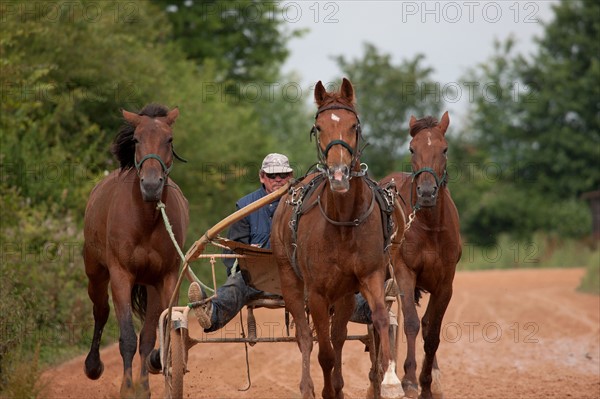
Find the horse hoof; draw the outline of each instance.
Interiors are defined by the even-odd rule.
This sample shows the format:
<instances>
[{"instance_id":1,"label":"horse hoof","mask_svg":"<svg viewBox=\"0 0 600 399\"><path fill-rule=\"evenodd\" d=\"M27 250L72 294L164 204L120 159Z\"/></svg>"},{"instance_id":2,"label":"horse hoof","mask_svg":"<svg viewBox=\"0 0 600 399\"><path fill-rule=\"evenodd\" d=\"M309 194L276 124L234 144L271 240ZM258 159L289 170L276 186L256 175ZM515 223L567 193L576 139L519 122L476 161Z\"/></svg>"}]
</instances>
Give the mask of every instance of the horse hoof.
<instances>
[{"instance_id":1,"label":"horse hoof","mask_svg":"<svg viewBox=\"0 0 600 399\"><path fill-rule=\"evenodd\" d=\"M417 399L418 397L418 384L413 383L409 382L403 382L402 385L405 393L405 397L408 398L413 399Z\"/></svg>"},{"instance_id":2,"label":"horse hoof","mask_svg":"<svg viewBox=\"0 0 600 399\"><path fill-rule=\"evenodd\" d=\"M156 349L154 349L149 355L146 360L146 365L149 373L154 374L160 374L162 370L162 367L160 357L160 351Z\"/></svg>"},{"instance_id":3,"label":"horse hoof","mask_svg":"<svg viewBox=\"0 0 600 399\"><path fill-rule=\"evenodd\" d=\"M401 384L382 384L381 387L381 398L386 399L388 399L403 398L405 394Z\"/></svg>"},{"instance_id":4,"label":"horse hoof","mask_svg":"<svg viewBox=\"0 0 600 399\"><path fill-rule=\"evenodd\" d=\"M100 361L96 364L94 365L90 365L91 361L89 363L87 358L85 363L84 370L84 371L87 377L92 380L96 380L100 378L103 373L104 369L104 365L102 361Z\"/></svg>"}]
</instances>

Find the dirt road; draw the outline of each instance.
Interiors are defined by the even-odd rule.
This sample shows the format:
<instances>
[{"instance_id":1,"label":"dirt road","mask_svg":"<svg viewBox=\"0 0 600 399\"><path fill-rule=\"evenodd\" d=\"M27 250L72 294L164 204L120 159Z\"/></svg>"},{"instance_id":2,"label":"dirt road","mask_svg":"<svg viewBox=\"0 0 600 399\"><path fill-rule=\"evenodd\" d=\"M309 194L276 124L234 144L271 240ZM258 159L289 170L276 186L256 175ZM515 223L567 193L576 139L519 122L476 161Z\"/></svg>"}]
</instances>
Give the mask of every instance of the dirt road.
<instances>
[{"instance_id":1,"label":"dirt road","mask_svg":"<svg viewBox=\"0 0 600 399\"><path fill-rule=\"evenodd\" d=\"M583 273L583 269L561 269L557 270L528 270L459 272L455 278L454 295L444 319L441 344L438 353L446 398L545 398L600 398L600 297L575 292ZM185 398L299 398L300 354L294 343L258 344L250 349L252 387L246 392L237 391L247 385L244 344L200 344L190 350L189 372L185 378ZM122 365L117 345L111 345L101 351L106 373L97 381L88 381L83 372L84 355L43 373L43 380L46 385L42 398L114 398L118 396ZM345 393L347 398L363 398L368 386L369 359L361 343L352 341L344 346L344 361ZM281 331L283 324L283 311L265 310L255 313L264 333ZM315 347L312 358L312 370L317 396L323 386ZM163 380L161 375L151 377L152 394L155 399L163 396ZM219 335L235 336L239 319L234 319ZM194 320L190 320L191 336L200 337L200 331ZM351 324L351 333L363 333L364 326ZM405 348L401 343L398 355L403 361ZM422 360L422 343L420 350L418 361ZM419 312L424 311L425 300Z\"/></svg>"}]
</instances>

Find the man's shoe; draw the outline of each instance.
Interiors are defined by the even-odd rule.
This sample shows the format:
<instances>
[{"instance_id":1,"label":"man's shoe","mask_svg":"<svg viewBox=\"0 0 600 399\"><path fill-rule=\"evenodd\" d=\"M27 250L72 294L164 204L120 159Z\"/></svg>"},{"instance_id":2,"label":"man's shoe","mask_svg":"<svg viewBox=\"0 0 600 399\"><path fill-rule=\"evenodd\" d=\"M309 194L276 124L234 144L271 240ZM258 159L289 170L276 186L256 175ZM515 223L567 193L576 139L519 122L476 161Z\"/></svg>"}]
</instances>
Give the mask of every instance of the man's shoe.
<instances>
[{"instance_id":1,"label":"man's shoe","mask_svg":"<svg viewBox=\"0 0 600 399\"><path fill-rule=\"evenodd\" d=\"M190 304L201 327L205 329L209 329L212 324L211 318L212 314L212 302L208 302L204 304L195 304L207 298L207 296L204 291L201 287L197 282L192 282L189 287L188 292L188 296Z\"/></svg>"}]
</instances>

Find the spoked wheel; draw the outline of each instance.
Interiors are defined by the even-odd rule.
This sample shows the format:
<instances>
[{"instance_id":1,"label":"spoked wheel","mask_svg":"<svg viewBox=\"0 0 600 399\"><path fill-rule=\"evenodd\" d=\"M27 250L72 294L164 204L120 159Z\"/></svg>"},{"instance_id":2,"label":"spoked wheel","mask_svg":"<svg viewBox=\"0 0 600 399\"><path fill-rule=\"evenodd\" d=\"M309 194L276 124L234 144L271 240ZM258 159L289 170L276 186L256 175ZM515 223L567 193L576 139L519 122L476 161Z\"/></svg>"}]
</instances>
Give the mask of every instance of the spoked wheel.
<instances>
[{"instance_id":1,"label":"spoked wheel","mask_svg":"<svg viewBox=\"0 0 600 399\"><path fill-rule=\"evenodd\" d=\"M167 370L165 376L165 388L166 398L171 399L181 399L183 396L183 378L186 371L186 367L187 349L185 344L187 331L184 327L180 329L170 329L170 346L167 361Z\"/></svg>"}]
</instances>

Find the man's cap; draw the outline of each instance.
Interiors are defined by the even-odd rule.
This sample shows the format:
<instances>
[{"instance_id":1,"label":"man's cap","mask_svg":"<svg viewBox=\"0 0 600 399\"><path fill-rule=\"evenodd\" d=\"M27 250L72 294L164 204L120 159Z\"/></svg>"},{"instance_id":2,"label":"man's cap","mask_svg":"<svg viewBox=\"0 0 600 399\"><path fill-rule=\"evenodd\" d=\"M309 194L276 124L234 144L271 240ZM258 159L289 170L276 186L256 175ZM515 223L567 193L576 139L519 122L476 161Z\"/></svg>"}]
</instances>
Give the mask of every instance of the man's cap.
<instances>
[{"instance_id":1,"label":"man's cap","mask_svg":"<svg viewBox=\"0 0 600 399\"><path fill-rule=\"evenodd\" d=\"M293 169L290 167L288 158L284 154L272 153L267 155L264 159L262 163L261 171L263 171L266 173L288 173L293 172Z\"/></svg>"}]
</instances>

